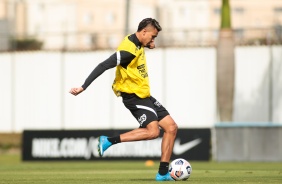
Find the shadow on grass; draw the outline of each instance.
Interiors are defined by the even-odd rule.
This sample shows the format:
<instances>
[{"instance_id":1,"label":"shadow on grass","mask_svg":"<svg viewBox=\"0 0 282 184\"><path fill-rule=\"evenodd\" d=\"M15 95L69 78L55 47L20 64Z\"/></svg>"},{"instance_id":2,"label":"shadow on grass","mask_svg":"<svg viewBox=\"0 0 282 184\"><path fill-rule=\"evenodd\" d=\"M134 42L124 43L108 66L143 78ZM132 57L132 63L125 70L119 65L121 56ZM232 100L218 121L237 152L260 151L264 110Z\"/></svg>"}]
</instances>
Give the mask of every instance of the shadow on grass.
<instances>
[{"instance_id":1,"label":"shadow on grass","mask_svg":"<svg viewBox=\"0 0 282 184\"><path fill-rule=\"evenodd\" d=\"M156 181L153 179L149 179L147 178L143 179L145 178L140 179L142 178L138 179L130 179L130 181Z\"/></svg>"}]
</instances>

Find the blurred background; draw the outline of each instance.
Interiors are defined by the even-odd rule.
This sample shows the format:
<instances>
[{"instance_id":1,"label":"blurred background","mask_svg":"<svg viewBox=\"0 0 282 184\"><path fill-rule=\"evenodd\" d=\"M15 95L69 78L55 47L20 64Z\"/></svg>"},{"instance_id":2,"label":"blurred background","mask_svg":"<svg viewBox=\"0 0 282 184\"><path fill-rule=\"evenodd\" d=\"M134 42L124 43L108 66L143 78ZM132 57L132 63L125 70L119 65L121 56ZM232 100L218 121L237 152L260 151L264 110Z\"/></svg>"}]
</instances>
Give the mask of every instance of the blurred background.
<instances>
[{"instance_id":1,"label":"blurred background","mask_svg":"<svg viewBox=\"0 0 282 184\"><path fill-rule=\"evenodd\" d=\"M0 50L4 51L11 50L24 50L30 48L45 50L56 50L60 49L73 50L84 50L115 49L118 44L124 35L136 31L139 22L145 17L153 17L160 21L164 29L158 40L160 47L216 46L220 24L221 8L221 0L152 0L154 1L146 0L119 0L121 1L107 0L103 1L97 0L84 0L80 1L72 0L0 0L0 26L1 30L0 35ZM232 28L235 35L234 37L236 45L256 45L281 44L281 27L282 15L281 2L278 0L265 1L261 0L254 1L230 0L231 8L230 12L232 16Z\"/></svg>"},{"instance_id":2,"label":"blurred background","mask_svg":"<svg viewBox=\"0 0 282 184\"><path fill-rule=\"evenodd\" d=\"M276 0L168 0L0 0L0 85L2 89L0 97L0 147L4 150L13 147L21 148L21 136L24 130L99 130L131 129L138 127L137 122L123 105L120 98L116 98L111 88L116 70L108 70L101 76L82 94L76 97L69 95L70 88L81 86L86 78L95 67L113 53L125 35L136 32L139 23L143 18L151 17L158 20L163 29L156 40L157 48L153 50L146 50L152 93L169 111L180 127L184 129L208 129L212 131L210 149L213 158L220 160L282 160L282 131L282 0ZM245 142L245 146L229 147L239 141ZM263 150L271 150L273 154L267 156ZM261 153L254 158L249 155ZM241 151L242 155L233 151ZM253 149L250 145L255 145Z\"/></svg>"}]
</instances>

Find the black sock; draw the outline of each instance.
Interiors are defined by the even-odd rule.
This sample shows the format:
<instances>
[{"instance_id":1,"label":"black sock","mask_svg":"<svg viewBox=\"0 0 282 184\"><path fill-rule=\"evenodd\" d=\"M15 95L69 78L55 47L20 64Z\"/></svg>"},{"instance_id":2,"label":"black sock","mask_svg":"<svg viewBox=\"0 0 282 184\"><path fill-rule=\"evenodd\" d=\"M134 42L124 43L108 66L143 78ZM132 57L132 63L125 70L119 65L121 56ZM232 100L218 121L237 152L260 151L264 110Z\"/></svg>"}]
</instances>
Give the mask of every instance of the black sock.
<instances>
[{"instance_id":1,"label":"black sock","mask_svg":"<svg viewBox=\"0 0 282 184\"><path fill-rule=\"evenodd\" d=\"M121 136L117 136L115 137L109 137L108 140L109 141L113 144L116 144L121 142L120 137Z\"/></svg>"},{"instance_id":2,"label":"black sock","mask_svg":"<svg viewBox=\"0 0 282 184\"><path fill-rule=\"evenodd\" d=\"M159 173L160 175L164 175L168 173L168 171L169 163L167 162L160 162L159 169Z\"/></svg>"}]
</instances>

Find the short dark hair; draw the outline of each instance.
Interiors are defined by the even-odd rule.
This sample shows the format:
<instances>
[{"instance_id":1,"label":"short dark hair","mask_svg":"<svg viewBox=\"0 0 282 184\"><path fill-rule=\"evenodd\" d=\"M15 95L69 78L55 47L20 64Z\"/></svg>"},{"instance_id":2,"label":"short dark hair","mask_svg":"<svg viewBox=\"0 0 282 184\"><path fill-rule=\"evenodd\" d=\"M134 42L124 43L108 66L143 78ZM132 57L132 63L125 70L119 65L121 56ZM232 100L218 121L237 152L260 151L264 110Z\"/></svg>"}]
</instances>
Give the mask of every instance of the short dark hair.
<instances>
[{"instance_id":1,"label":"short dark hair","mask_svg":"<svg viewBox=\"0 0 282 184\"><path fill-rule=\"evenodd\" d=\"M147 25L151 25L157 29L159 31L163 30L162 29L157 20L156 20L152 18L147 18L143 19L139 24L138 27L137 32L139 32L144 29Z\"/></svg>"}]
</instances>

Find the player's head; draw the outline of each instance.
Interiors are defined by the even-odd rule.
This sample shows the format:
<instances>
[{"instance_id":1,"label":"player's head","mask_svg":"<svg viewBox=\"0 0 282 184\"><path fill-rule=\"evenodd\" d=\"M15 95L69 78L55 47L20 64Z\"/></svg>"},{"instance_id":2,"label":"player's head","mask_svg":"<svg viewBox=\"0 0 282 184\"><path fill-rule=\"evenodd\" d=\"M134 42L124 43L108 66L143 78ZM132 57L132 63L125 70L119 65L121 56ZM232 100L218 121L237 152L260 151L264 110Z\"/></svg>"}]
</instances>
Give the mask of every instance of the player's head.
<instances>
[{"instance_id":1,"label":"player's head","mask_svg":"<svg viewBox=\"0 0 282 184\"><path fill-rule=\"evenodd\" d=\"M152 18L146 18L144 19L139 23L137 31L138 32L142 31L142 30L148 26L151 26L155 28L155 30L156 28L158 32L162 30L161 26L159 25L158 21Z\"/></svg>"},{"instance_id":2,"label":"player's head","mask_svg":"<svg viewBox=\"0 0 282 184\"><path fill-rule=\"evenodd\" d=\"M151 44L154 44L154 40L157 36L159 31L163 30L162 29L158 22L158 21L154 20L156 19L150 18L145 18L147 19L143 19L139 24L137 31L139 41L141 42L143 46L147 46Z\"/></svg>"}]
</instances>

